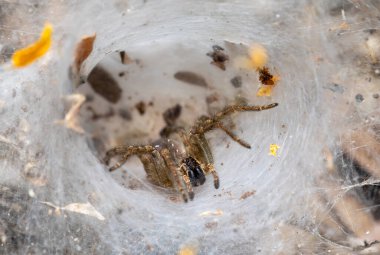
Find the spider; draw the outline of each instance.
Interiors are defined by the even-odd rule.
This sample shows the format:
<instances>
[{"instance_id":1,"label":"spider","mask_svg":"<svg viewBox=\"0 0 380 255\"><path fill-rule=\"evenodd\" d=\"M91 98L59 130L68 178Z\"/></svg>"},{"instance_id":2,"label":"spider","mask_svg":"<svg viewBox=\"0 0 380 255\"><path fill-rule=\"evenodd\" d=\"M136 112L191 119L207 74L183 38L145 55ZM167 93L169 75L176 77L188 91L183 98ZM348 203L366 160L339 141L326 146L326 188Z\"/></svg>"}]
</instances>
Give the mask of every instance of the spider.
<instances>
[{"instance_id":1,"label":"spider","mask_svg":"<svg viewBox=\"0 0 380 255\"><path fill-rule=\"evenodd\" d=\"M229 105L212 116L202 116L196 122L188 131L181 127L173 127L171 138L166 137L158 140L150 145L134 145L130 146L126 145L117 146L107 151L104 162L108 165L111 158L120 154L121 158L116 164L109 168L110 172L119 168L133 155L137 155L141 161L143 165L149 181L154 184L166 188L174 188L181 194L184 201L187 202L194 199L194 194L193 187L205 184L206 179L206 175L210 173L213 177L215 190L219 188L219 178L214 166L213 156L205 134L214 129L221 129L236 142L249 149L252 148L248 143L238 137L223 124L221 120L235 112L256 111L267 110L278 106L278 102L266 105L259 106L251 105Z\"/></svg>"}]
</instances>

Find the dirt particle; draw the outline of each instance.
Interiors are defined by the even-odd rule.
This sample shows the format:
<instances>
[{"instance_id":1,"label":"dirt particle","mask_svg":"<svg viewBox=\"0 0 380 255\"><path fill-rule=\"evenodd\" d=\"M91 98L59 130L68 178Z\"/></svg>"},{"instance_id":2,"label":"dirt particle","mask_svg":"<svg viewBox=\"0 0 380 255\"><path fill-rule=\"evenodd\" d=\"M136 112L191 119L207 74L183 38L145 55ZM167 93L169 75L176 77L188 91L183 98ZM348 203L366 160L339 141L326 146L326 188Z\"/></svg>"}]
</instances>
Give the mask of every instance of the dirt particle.
<instances>
[{"instance_id":1,"label":"dirt particle","mask_svg":"<svg viewBox=\"0 0 380 255\"><path fill-rule=\"evenodd\" d=\"M211 57L213 61L210 63L218 67L223 70L225 70L226 69L225 64L225 62L229 60L229 56L224 53L224 49L221 47L217 45L214 45L213 47L212 45L213 51L208 53L207 52L207 56Z\"/></svg>"},{"instance_id":2,"label":"dirt particle","mask_svg":"<svg viewBox=\"0 0 380 255\"><path fill-rule=\"evenodd\" d=\"M335 83L333 84L329 85L331 86L324 87L332 91L333 92L340 93L341 95L344 91L344 89L341 85Z\"/></svg>"},{"instance_id":3,"label":"dirt particle","mask_svg":"<svg viewBox=\"0 0 380 255\"><path fill-rule=\"evenodd\" d=\"M127 55L125 51L120 51L120 56L122 65L123 64L129 64L133 62L129 56Z\"/></svg>"},{"instance_id":4,"label":"dirt particle","mask_svg":"<svg viewBox=\"0 0 380 255\"><path fill-rule=\"evenodd\" d=\"M357 94L355 97L355 99L357 103L362 103L360 102L364 101L364 98L362 94Z\"/></svg>"},{"instance_id":5,"label":"dirt particle","mask_svg":"<svg viewBox=\"0 0 380 255\"><path fill-rule=\"evenodd\" d=\"M220 98L220 96L216 93L214 93L206 97L206 102L207 104L211 104L218 101Z\"/></svg>"},{"instance_id":6,"label":"dirt particle","mask_svg":"<svg viewBox=\"0 0 380 255\"><path fill-rule=\"evenodd\" d=\"M378 99L379 98L379 94L378 93L374 93L376 94L373 94L373 98Z\"/></svg>"},{"instance_id":7,"label":"dirt particle","mask_svg":"<svg viewBox=\"0 0 380 255\"><path fill-rule=\"evenodd\" d=\"M274 77L269 71L270 70L266 67L262 67L264 68L259 69L259 78L260 82L264 85L273 85L275 84Z\"/></svg>"},{"instance_id":8,"label":"dirt particle","mask_svg":"<svg viewBox=\"0 0 380 255\"><path fill-rule=\"evenodd\" d=\"M205 79L200 75L193 72L187 71L179 71L175 73L174 76L176 79L186 83L202 87L207 87L208 85Z\"/></svg>"},{"instance_id":9,"label":"dirt particle","mask_svg":"<svg viewBox=\"0 0 380 255\"><path fill-rule=\"evenodd\" d=\"M106 70L99 66L96 66L91 72L88 77L88 81L93 90L98 94L111 103L115 103L119 101L121 97L122 91L122 90L118 84L113 78Z\"/></svg>"},{"instance_id":10,"label":"dirt particle","mask_svg":"<svg viewBox=\"0 0 380 255\"><path fill-rule=\"evenodd\" d=\"M140 114L140 115L144 115L146 111L146 104L142 101L141 101L135 105L135 107L138 111Z\"/></svg>"},{"instance_id":11,"label":"dirt particle","mask_svg":"<svg viewBox=\"0 0 380 255\"><path fill-rule=\"evenodd\" d=\"M231 84L236 88L240 88L242 85L242 77L240 76L236 76L230 80Z\"/></svg>"},{"instance_id":12,"label":"dirt particle","mask_svg":"<svg viewBox=\"0 0 380 255\"><path fill-rule=\"evenodd\" d=\"M163 137L169 137L171 133L175 132L176 128L176 124L175 126L176 121L179 117L181 114L182 110L182 106L178 104L176 104L176 105L172 107L167 109L163 114L163 118L166 124L166 125L160 132L160 136Z\"/></svg>"},{"instance_id":13,"label":"dirt particle","mask_svg":"<svg viewBox=\"0 0 380 255\"><path fill-rule=\"evenodd\" d=\"M243 200L249 197L254 195L256 192L255 190L251 191L248 191L242 194L240 198L240 200Z\"/></svg>"},{"instance_id":14,"label":"dirt particle","mask_svg":"<svg viewBox=\"0 0 380 255\"><path fill-rule=\"evenodd\" d=\"M132 117L130 112L126 109L119 109L118 113L120 117L124 119L124 120L128 120L128 121L132 120Z\"/></svg>"},{"instance_id":15,"label":"dirt particle","mask_svg":"<svg viewBox=\"0 0 380 255\"><path fill-rule=\"evenodd\" d=\"M94 121L96 121L96 120L105 118L106 119L111 117L115 115L114 110L110 107L108 112L104 113L105 114L100 114L96 113L94 109L90 106L89 107L88 105L87 110L91 111L93 116L90 118Z\"/></svg>"},{"instance_id":16,"label":"dirt particle","mask_svg":"<svg viewBox=\"0 0 380 255\"><path fill-rule=\"evenodd\" d=\"M208 229L214 229L218 226L218 222L214 221L213 222L209 222L205 223L205 227Z\"/></svg>"},{"instance_id":17,"label":"dirt particle","mask_svg":"<svg viewBox=\"0 0 380 255\"><path fill-rule=\"evenodd\" d=\"M167 109L163 114L163 116L164 120L167 125L174 125L175 122L179 117L182 111L182 106L178 104L176 104L176 105L172 107Z\"/></svg>"},{"instance_id":18,"label":"dirt particle","mask_svg":"<svg viewBox=\"0 0 380 255\"><path fill-rule=\"evenodd\" d=\"M121 72L117 75L120 77L123 77L125 74L125 72Z\"/></svg>"}]
</instances>

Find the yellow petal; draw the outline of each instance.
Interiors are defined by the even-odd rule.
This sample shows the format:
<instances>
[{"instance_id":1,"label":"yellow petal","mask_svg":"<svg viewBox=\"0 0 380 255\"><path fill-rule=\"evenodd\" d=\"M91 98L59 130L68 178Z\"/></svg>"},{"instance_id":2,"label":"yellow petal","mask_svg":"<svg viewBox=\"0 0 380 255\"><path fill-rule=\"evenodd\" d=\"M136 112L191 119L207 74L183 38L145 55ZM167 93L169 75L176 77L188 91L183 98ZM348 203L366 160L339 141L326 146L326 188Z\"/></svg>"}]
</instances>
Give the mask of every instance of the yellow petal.
<instances>
[{"instance_id":1,"label":"yellow petal","mask_svg":"<svg viewBox=\"0 0 380 255\"><path fill-rule=\"evenodd\" d=\"M249 52L250 59L252 63L252 64L256 69L260 69L263 68L266 63L268 58L266 50L262 45L258 44L254 44L254 45L250 47Z\"/></svg>"},{"instance_id":2,"label":"yellow petal","mask_svg":"<svg viewBox=\"0 0 380 255\"><path fill-rule=\"evenodd\" d=\"M264 96L271 96L272 91L274 87L274 85L264 85L260 87L256 95L261 97Z\"/></svg>"},{"instance_id":3,"label":"yellow petal","mask_svg":"<svg viewBox=\"0 0 380 255\"><path fill-rule=\"evenodd\" d=\"M23 67L28 65L32 63L40 57L44 55L49 49L51 45L51 40L53 29L51 24L47 23L44 28L38 41L30 45L25 48L18 50L13 54L12 59L12 63L14 67Z\"/></svg>"},{"instance_id":4,"label":"yellow petal","mask_svg":"<svg viewBox=\"0 0 380 255\"><path fill-rule=\"evenodd\" d=\"M270 150L269 155L276 156L277 156L277 150L281 147L276 144L270 144Z\"/></svg>"}]
</instances>

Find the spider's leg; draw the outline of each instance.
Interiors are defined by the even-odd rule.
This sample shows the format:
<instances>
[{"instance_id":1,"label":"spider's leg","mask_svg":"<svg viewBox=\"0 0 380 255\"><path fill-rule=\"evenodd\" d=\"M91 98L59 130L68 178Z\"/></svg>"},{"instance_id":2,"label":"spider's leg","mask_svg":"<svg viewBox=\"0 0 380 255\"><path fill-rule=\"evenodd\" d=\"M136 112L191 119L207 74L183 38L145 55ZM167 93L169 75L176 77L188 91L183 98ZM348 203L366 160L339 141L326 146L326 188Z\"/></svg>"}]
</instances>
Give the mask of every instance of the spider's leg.
<instances>
[{"instance_id":1,"label":"spider's leg","mask_svg":"<svg viewBox=\"0 0 380 255\"><path fill-rule=\"evenodd\" d=\"M221 129L222 130L235 141L244 147L250 149L251 147L248 143L241 139L233 133L226 127L221 123L218 123L216 127Z\"/></svg>"},{"instance_id":2,"label":"spider's leg","mask_svg":"<svg viewBox=\"0 0 380 255\"><path fill-rule=\"evenodd\" d=\"M209 163L206 167L207 167L209 172L211 172L212 175L214 180L214 185L215 189L218 189L220 185L219 177L215 169L213 164Z\"/></svg>"},{"instance_id":3,"label":"spider's leg","mask_svg":"<svg viewBox=\"0 0 380 255\"><path fill-rule=\"evenodd\" d=\"M181 174L183 179L186 185L190 200L193 200L194 198L194 193L193 188L191 184L191 182L186 172L187 172L186 169L183 169L186 167L185 164L182 164L180 167L181 171L182 169Z\"/></svg>"},{"instance_id":4,"label":"spider's leg","mask_svg":"<svg viewBox=\"0 0 380 255\"><path fill-rule=\"evenodd\" d=\"M200 134L205 133L215 128L218 124L221 121L226 117L236 112L254 111L258 111L267 110L275 107L278 106L278 103L273 103L271 104L258 106L252 105L253 106L247 105L231 105L227 106L222 110L211 117L208 117L200 119L199 120L191 129L191 133L194 134Z\"/></svg>"},{"instance_id":5,"label":"spider's leg","mask_svg":"<svg viewBox=\"0 0 380 255\"><path fill-rule=\"evenodd\" d=\"M110 168L109 169L110 172L115 170L122 166L128 159L131 155L136 155L140 154L151 153L155 150L153 146L149 145L144 145L146 146L128 146L123 148L124 152L122 157L120 161ZM111 151L115 151L115 148L110 150L112 155L113 152ZM109 154L106 154L106 160L108 155Z\"/></svg>"},{"instance_id":6,"label":"spider's leg","mask_svg":"<svg viewBox=\"0 0 380 255\"><path fill-rule=\"evenodd\" d=\"M126 153L128 151L128 147L130 146L120 145L122 146L117 146L111 149L106 152L106 155L103 160L104 161L106 165L108 165L111 158L117 155L121 155Z\"/></svg>"},{"instance_id":7,"label":"spider's leg","mask_svg":"<svg viewBox=\"0 0 380 255\"><path fill-rule=\"evenodd\" d=\"M217 173L214 167L214 162L210 147L204 134L196 134L198 135L193 135L191 138L195 140L199 147L198 148L201 152L202 150L203 159L202 163L204 164L203 167L204 171L213 175L214 182L214 186L217 190L219 187L219 178Z\"/></svg>"},{"instance_id":8,"label":"spider's leg","mask_svg":"<svg viewBox=\"0 0 380 255\"><path fill-rule=\"evenodd\" d=\"M187 202L188 202L188 198L187 189L186 191L183 187L183 184L179 176L180 171L176 164L172 158L170 152L167 148L163 148L160 152L160 153L162 156L172 174L173 178L176 183L177 188L182 195L184 201Z\"/></svg>"}]
</instances>

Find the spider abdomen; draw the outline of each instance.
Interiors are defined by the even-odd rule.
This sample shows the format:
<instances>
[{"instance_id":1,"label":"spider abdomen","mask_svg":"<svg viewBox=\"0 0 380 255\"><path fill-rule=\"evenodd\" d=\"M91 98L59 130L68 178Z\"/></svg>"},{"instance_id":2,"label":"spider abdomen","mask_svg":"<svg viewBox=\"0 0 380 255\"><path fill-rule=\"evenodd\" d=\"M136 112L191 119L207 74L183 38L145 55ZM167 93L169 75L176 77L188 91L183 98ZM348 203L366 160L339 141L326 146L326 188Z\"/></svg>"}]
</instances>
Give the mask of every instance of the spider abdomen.
<instances>
[{"instance_id":1,"label":"spider abdomen","mask_svg":"<svg viewBox=\"0 0 380 255\"><path fill-rule=\"evenodd\" d=\"M196 186L203 185L205 182L206 178L204 173L200 165L195 159L191 157L186 157L188 158L184 159L184 164L186 165L187 173L191 182L192 186Z\"/></svg>"}]
</instances>

